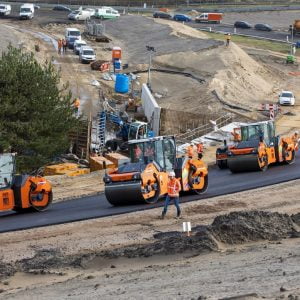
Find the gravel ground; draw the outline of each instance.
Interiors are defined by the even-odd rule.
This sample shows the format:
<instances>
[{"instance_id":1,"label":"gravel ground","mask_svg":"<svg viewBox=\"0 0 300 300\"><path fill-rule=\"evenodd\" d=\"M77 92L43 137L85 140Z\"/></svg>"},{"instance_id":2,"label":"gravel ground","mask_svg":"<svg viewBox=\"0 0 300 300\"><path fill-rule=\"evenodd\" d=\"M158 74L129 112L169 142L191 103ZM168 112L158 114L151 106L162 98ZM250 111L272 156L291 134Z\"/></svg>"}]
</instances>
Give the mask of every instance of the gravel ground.
<instances>
[{"instance_id":1,"label":"gravel ground","mask_svg":"<svg viewBox=\"0 0 300 300\"><path fill-rule=\"evenodd\" d=\"M138 16L123 16L117 20L106 22L106 33L114 37L114 44L116 39L121 42L123 47L128 54L128 59L130 63L148 63L148 54L146 50L146 45L153 46L156 51L155 56L156 56L178 52L195 51L196 52L223 44L222 42L208 39L200 39L188 37L187 36L181 37L171 35L172 30L168 25L156 23L153 19ZM126 28L126 30L122 30L122 28Z\"/></svg>"}]
</instances>

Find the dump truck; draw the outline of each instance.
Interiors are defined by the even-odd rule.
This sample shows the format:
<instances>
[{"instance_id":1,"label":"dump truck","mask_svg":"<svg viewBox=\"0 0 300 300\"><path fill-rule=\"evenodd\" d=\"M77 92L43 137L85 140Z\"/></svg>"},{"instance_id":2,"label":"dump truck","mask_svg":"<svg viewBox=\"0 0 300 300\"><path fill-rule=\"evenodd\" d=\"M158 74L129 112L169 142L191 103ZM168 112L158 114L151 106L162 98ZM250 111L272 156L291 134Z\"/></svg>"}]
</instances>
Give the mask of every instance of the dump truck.
<instances>
[{"instance_id":1,"label":"dump truck","mask_svg":"<svg viewBox=\"0 0 300 300\"><path fill-rule=\"evenodd\" d=\"M195 20L196 23L211 23L220 24L223 17L223 14L221 13L202 13L202 14L196 17Z\"/></svg>"},{"instance_id":2,"label":"dump truck","mask_svg":"<svg viewBox=\"0 0 300 300\"><path fill-rule=\"evenodd\" d=\"M300 34L300 20L295 20L292 26L291 24L289 30L292 35Z\"/></svg>"},{"instance_id":3,"label":"dump truck","mask_svg":"<svg viewBox=\"0 0 300 300\"><path fill-rule=\"evenodd\" d=\"M0 155L0 212L13 210L18 212L30 210L31 211L44 211L51 204L53 196L52 191L52 187L49 181L44 178L39 176L19 175L15 175L15 165L16 157L14 153L4 153Z\"/></svg>"},{"instance_id":4,"label":"dump truck","mask_svg":"<svg viewBox=\"0 0 300 300\"><path fill-rule=\"evenodd\" d=\"M229 147L223 156L223 160L227 160L227 165L232 173L247 171L266 171L270 164L281 163L292 164L295 159L295 144L292 137L281 137L275 134L275 126L273 121L264 121L262 122L253 123L241 126L240 131L241 132L240 141Z\"/></svg>"},{"instance_id":5,"label":"dump truck","mask_svg":"<svg viewBox=\"0 0 300 300\"><path fill-rule=\"evenodd\" d=\"M130 162L110 171L104 176L103 180L105 184L105 194L108 202L115 206L143 203L154 203L167 194L168 174L169 171L174 171L181 184L181 189L183 192L192 191L198 194L204 193L208 187L208 169L202 160L197 158L189 158L184 156L176 157L176 144L174 136L159 136L150 138L129 141L130 158Z\"/></svg>"}]
</instances>

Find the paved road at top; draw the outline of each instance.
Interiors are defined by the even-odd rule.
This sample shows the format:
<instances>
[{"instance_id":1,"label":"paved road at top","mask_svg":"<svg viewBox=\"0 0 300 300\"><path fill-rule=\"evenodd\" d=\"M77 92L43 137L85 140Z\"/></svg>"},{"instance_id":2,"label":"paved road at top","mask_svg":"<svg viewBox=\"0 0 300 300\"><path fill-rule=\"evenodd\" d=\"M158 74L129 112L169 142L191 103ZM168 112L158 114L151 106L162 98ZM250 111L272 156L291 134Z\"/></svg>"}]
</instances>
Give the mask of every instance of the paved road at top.
<instances>
[{"instance_id":1,"label":"paved road at top","mask_svg":"<svg viewBox=\"0 0 300 300\"><path fill-rule=\"evenodd\" d=\"M12 212L0 213L0 232L5 232L63 223L108 216L121 214L158 207L163 205L162 201L154 205L136 205L120 207L114 207L109 204L103 194L95 196L85 197L58 203L51 206L47 212L19 214ZM205 199L213 197L251 189L296 179L300 179L300 158L293 165L279 165L270 167L266 172L253 172L233 174L228 170L220 170L216 168L210 168L209 173L209 187L207 193L201 196L195 195L186 195L181 198L181 202L186 202L201 199ZM298 151L298 159L300 154Z\"/></svg>"}]
</instances>

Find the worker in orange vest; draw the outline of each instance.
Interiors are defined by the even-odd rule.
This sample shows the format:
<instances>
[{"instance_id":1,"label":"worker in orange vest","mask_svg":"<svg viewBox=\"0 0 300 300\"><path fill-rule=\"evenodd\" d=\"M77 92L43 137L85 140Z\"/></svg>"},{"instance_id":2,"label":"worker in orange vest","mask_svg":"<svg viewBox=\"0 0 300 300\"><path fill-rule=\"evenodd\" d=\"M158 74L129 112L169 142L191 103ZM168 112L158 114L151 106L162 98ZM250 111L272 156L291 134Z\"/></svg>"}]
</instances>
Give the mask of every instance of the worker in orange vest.
<instances>
[{"instance_id":1,"label":"worker in orange vest","mask_svg":"<svg viewBox=\"0 0 300 300\"><path fill-rule=\"evenodd\" d=\"M194 143L191 143L186 149L186 153L188 157L192 159L194 156L195 150Z\"/></svg>"},{"instance_id":2,"label":"worker in orange vest","mask_svg":"<svg viewBox=\"0 0 300 300\"><path fill-rule=\"evenodd\" d=\"M199 161L201 158L202 160L203 154L204 149L203 142L199 142L197 145L197 152Z\"/></svg>"},{"instance_id":3,"label":"worker in orange vest","mask_svg":"<svg viewBox=\"0 0 300 300\"><path fill-rule=\"evenodd\" d=\"M293 141L295 147L295 151L298 151L299 147L299 142L300 142L298 130L297 132L296 130L292 137L292 141Z\"/></svg>"},{"instance_id":4,"label":"worker in orange vest","mask_svg":"<svg viewBox=\"0 0 300 300\"><path fill-rule=\"evenodd\" d=\"M167 184L168 192L168 193L165 200L164 208L162 214L162 218L163 220L167 212L168 206L171 200L173 200L177 210L177 218L179 218L181 214L181 212L179 204L179 193L181 189L181 185L178 179L176 179L174 170L173 171L169 172L168 185Z\"/></svg>"},{"instance_id":5,"label":"worker in orange vest","mask_svg":"<svg viewBox=\"0 0 300 300\"><path fill-rule=\"evenodd\" d=\"M231 34L229 33L227 33L226 36L226 46L229 46L231 38Z\"/></svg>"},{"instance_id":6,"label":"worker in orange vest","mask_svg":"<svg viewBox=\"0 0 300 300\"><path fill-rule=\"evenodd\" d=\"M59 39L57 43L58 45L58 54L61 54L61 50L63 45L62 40L63 39Z\"/></svg>"},{"instance_id":7,"label":"worker in orange vest","mask_svg":"<svg viewBox=\"0 0 300 300\"><path fill-rule=\"evenodd\" d=\"M67 42L64 38L62 41L63 53L66 53L67 49Z\"/></svg>"},{"instance_id":8,"label":"worker in orange vest","mask_svg":"<svg viewBox=\"0 0 300 300\"><path fill-rule=\"evenodd\" d=\"M235 131L231 132L232 137L233 135L233 140L234 142L238 142L241 141L241 137L239 133L238 132L234 130Z\"/></svg>"},{"instance_id":9,"label":"worker in orange vest","mask_svg":"<svg viewBox=\"0 0 300 300\"><path fill-rule=\"evenodd\" d=\"M76 98L74 102L75 112L76 116L78 116L79 112L80 102L79 98Z\"/></svg>"}]
</instances>

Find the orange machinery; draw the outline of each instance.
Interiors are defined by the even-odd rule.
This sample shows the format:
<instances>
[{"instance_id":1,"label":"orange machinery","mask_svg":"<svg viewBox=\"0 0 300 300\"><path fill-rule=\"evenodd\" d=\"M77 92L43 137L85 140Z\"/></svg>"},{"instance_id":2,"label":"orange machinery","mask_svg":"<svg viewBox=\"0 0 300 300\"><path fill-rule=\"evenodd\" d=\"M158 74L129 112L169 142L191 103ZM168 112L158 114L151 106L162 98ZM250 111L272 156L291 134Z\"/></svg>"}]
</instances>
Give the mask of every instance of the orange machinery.
<instances>
[{"instance_id":1,"label":"orange machinery","mask_svg":"<svg viewBox=\"0 0 300 300\"><path fill-rule=\"evenodd\" d=\"M219 159L227 160L227 164L231 172L252 171L265 171L270 164L281 163L292 164L295 159L295 143L291 137L281 137L275 135L275 126L273 121L265 121L248 124L240 127L240 141L236 142L236 144L231 146L222 154L224 156L219 155Z\"/></svg>"},{"instance_id":2,"label":"orange machinery","mask_svg":"<svg viewBox=\"0 0 300 300\"><path fill-rule=\"evenodd\" d=\"M206 166L203 161L195 158L181 157L176 157L176 145L174 136L160 136L156 137L136 140L132 140L128 142L129 146L131 162L111 171L105 175L104 179L105 185L105 194L107 199L111 204L116 206L137 203L155 203L161 197L167 194L168 172L173 170L181 183L182 191L193 191L198 194L204 193L207 189L208 185L208 171Z\"/></svg>"},{"instance_id":3,"label":"orange machinery","mask_svg":"<svg viewBox=\"0 0 300 300\"><path fill-rule=\"evenodd\" d=\"M31 210L42 211L48 207L52 201L52 188L50 183L45 178L26 175L15 175L15 154L11 153L6 153L4 154L0 154L0 211L6 211L10 210L19 211Z\"/></svg>"}]
</instances>

